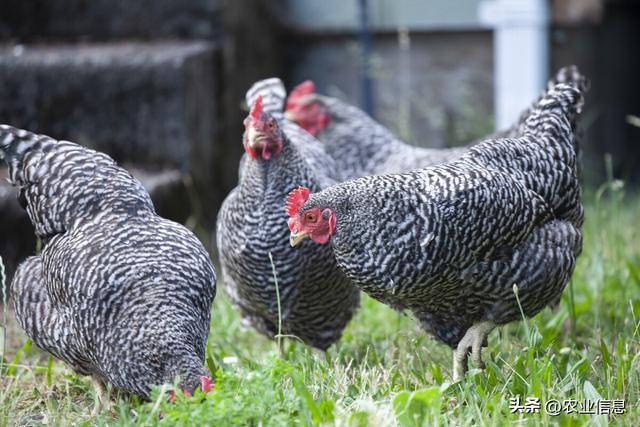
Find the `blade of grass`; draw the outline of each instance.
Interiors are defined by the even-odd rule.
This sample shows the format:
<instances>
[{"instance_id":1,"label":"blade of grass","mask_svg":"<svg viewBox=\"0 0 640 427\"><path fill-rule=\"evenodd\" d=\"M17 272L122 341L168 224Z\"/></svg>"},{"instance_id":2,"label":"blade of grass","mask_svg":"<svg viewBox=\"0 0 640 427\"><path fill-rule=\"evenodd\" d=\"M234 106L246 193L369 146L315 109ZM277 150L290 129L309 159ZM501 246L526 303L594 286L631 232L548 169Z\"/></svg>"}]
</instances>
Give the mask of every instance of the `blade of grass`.
<instances>
[{"instance_id":1,"label":"blade of grass","mask_svg":"<svg viewBox=\"0 0 640 427\"><path fill-rule=\"evenodd\" d=\"M25 353L31 348L32 342L29 338L22 347L16 354L12 360L9 364L7 368L7 376L11 376L15 375L17 367L19 365L23 355Z\"/></svg>"},{"instance_id":2,"label":"blade of grass","mask_svg":"<svg viewBox=\"0 0 640 427\"><path fill-rule=\"evenodd\" d=\"M577 338L576 331L577 319L575 307L574 284L573 279L570 281L568 286L569 290L569 299L571 322L571 336L574 346L577 342Z\"/></svg>"},{"instance_id":3,"label":"blade of grass","mask_svg":"<svg viewBox=\"0 0 640 427\"><path fill-rule=\"evenodd\" d=\"M526 334L528 339L528 344L531 345L532 343L532 336L530 332L529 326L520 301L519 299L518 290L518 286L514 282L513 287L513 291L521 314L525 329Z\"/></svg>"},{"instance_id":4,"label":"blade of grass","mask_svg":"<svg viewBox=\"0 0 640 427\"><path fill-rule=\"evenodd\" d=\"M283 358L282 335L282 320L281 303L279 289L279 285L277 277L275 265L273 259L272 253L270 252L268 253L271 264L274 280L276 291L277 304L278 318L278 324L277 343L279 356Z\"/></svg>"},{"instance_id":5,"label":"blade of grass","mask_svg":"<svg viewBox=\"0 0 640 427\"><path fill-rule=\"evenodd\" d=\"M6 276L5 275L5 269L1 255L0 258L0 289L2 292L2 353L0 356L0 377L4 371L4 363L6 351L6 341L7 319L7 291L5 287Z\"/></svg>"},{"instance_id":6,"label":"blade of grass","mask_svg":"<svg viewBox=\"0 0 640 427\"><path fill-rule=\"evenodd\" d=\"M52 375L53 369L54 359L51 353L48 357L48 361L47 365L46 374L47 383L48 387L52 387L53 385Z\"/></svg>"}]
</instances>

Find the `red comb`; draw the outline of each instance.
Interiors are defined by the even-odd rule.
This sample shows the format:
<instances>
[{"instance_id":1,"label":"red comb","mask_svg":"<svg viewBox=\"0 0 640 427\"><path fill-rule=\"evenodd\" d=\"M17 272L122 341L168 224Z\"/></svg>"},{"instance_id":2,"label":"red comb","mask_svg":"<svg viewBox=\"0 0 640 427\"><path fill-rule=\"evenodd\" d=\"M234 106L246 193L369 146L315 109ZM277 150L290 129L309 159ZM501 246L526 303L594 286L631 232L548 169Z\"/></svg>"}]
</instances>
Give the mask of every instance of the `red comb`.
<instances>
[{"instance_id":1,"label":"red comb","mask_svg":"<svg viewBox=\"0 0 640 427\"><path fill-rule=\"evenodd\" d=\"M305 96L313 94L315 91L315 84L310 80L306 80L298 85L290 92L287 103L287 109L292 108L299 99Z\"/></svg>"},{"instance_id":2,"label":"red comb","mask_svg":"<svg viewBox=\"0 0 640 427\"><path fill-rule=\"evenodd\" d=\"M295 216L299 210L309 198L310 190L305 187L299 187L299 188L292 190L289 194L287 198L286 205L286 210L287 214L291 217Z\"/></svg>"},{"instance_id":3,"label":"red comb","mask_svg":"<svg viewBox=\"0 0 640 427\"><path fill-rule=\"evenodd\" d=\"M254 102L250 112L250 116L255 120L259 120L261 116L263 110L262 101L262 97L263 96L259 95Z\"/></svg>"},{"instance_id":4,"label":"red comb","mask_svg":"<svg viewBox=\"0 0 640 427\"><path fill-rule=\"evenodd\" d=\"M206 394L213 391L215 385L213 381L210 377L204 376L200 376L200 388L203 393ZM170 390L168 394L169 394L169 402L175 404L177 399L175 390ZM185 397L190 397L193 395L189 391L181 387L181 388Z\"/></svg>"},{"instance_id":5,"label":"red comb","mask_svg":"<svg viewBox=\"0 0 640 427\"><path fill-rule=\"evenodd\" d=\"M201 384L201 391L206 394L212 391L214 387L214 383L212 379L209 377L205 376L201 376L200 378Z\"/></svg>"}]
</instances>

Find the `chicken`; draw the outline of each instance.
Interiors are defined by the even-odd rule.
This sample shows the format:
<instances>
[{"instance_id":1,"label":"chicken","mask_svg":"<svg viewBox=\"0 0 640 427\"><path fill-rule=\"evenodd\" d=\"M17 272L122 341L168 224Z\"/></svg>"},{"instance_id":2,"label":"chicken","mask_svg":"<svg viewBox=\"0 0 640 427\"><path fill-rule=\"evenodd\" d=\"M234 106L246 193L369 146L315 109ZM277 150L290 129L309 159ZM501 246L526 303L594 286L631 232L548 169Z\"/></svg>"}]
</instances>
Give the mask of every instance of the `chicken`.
<instances>
[{"instance_id":1,"label":"chicken","mask_svg":"<svg viewBox=\"0 0 640 427\"><path fill-rule=\"evenodd\" d=\"M581 228L583 220L573 129L582 105L582 81L574 85L558 84L546 93L531 111L520 138L487 140L473 147L455 161L402 174L364 177L342 183L318 192L302 187L291 192L287 201L291 246L299 245L307 238L332 248L338 265L355 284L371 296L397 309L411 311L425 330L454 349L454 380L459 380L466 370L468 349L472 351L474 362L482 368L481 349L491 329L521 318L519 303L526 316L533 316L546 306L558 302L562 291L570 278L582 245Z\"/></svg>"},{"instance_id":2,"label":"chicken","mask_svg":"<svg viewBox=\"0 0 640 427\"><path fill-rule=\"evenodd\" d=\"M179 376L184 393L192 393L196 387L209 392L213 382L204 366L205 348L210 326L210 307L215 295L216 276L208 254L196 237L184 227L156 215L150 197L139 182L107 156L67 141L62 141L0 124L0 155L9 165L10 181L19 188L19 199L27 211L37 236L44 244L41 254L29 258L20 264L12 282L11 293L18 322L37 346L67 363L77 373L91 376L102 393L107 383L119 390L149 399L150 386L171 383Z\"/></svg>"},{"instance_id":3,"label":"chicken","mask_svg":"<svg viewBox=\"0 0 640 427\"><path fill-rule=\"evenodd\" d=\"M299 251L290 247L285 239L289 232L286 223L287 215L283 208L288 193L299 183L318 191L334 183L335 165L319 143L296 125L278 120L263 109L263 98L271 100L278 98L273 92L284 92L284 88L277 78L257 83L248 93L247 101L253 106L246 120L243 142L246 153L241 163L240 182L224 201L217 219L217 243L222 269L224 288L233 304L239 308L244 321L271 339L278 334L280 320L282 335L297 337L307 344L323 351L338 339L359 305L359 290L350 284L345 275L338 269L330 247L317 248L312 244L302 244ZM270 111L282 113L284 98L281 105L268 103Z\"/></svg>"},{"instance_id":4,"label":"chicken","mask_svg":"<svg viewBox=\"0 0 640 427\"><path fill-rule=\"evenodd\" d=\"M336 162L345 180L362 176L404 172L446 162L456 159L468 150L469 146L442 149L417 147L405 143L396 138L389 130L361 110L338 99L315 94L315 84L308 80L295 87L288 97L285 114L286 119L295 122L322 141L327 151ZM486 138L515 137L520 135L531 110L523 111L517 122L508 129L496 133ZM564 67L548 83L549 90L559 83L574 81L578 77L576 67ZM481 141L471 141L471 146Z\"/></svg>"}]
</instances>

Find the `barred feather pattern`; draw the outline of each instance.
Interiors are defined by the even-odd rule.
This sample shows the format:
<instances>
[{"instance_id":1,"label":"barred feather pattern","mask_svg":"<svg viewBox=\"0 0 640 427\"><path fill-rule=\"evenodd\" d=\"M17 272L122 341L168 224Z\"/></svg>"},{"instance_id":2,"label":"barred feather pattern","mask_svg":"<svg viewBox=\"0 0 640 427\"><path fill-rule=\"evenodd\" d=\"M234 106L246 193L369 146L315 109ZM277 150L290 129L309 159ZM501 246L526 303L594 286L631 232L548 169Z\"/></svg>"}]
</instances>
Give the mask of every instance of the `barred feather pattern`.
<instances>
[{"instance_id":1,"label":"barred feather pattern","mask_svg":"<svg viewBox=\"0 0 640 427\"><path fill-rule=\"evenodd\" d=\"M179 376L185 389L193 391L206 371L204 367L205 347L210 325L210 307L215 295L216 276L207 252L194 235L183 226L159 217L155 212L150 197L139 182L107 156L67 141L61 141L1 124L0 129L0 152L10 168L10 179L19 189L37 234L45 243L41 255L30 257L20 265L13 280L11 289L17 320L36 345L61 359L81 374L91 375L124 391L148 398L151 385L171 383Z\"/></svg>"},{"instance_id":2,"label":"barred feather pattern","mask_svg":"<svg viewBox=\"0 0 640 427\"><path fill-rule=\"evenodd\" d=\"M531 111L521 138L488 140L472 148L455 161L402 174L364 177L338 184L311 195L299 213L314 207L332 209L337 219L336 229L330 241L339 266L356 285L375 298L396 308L410 310L428 332L452 347L456 346L469 327L485 319L502 325L518 319L521 314L512 288L516 284L524 313L530 317L548 305L557 302L571 275L582 246L581 227L583 218L571 124L580 111L582 99L580 90L573 85L559 84L549 91Z\"/></svg>"},{"instance_id":3,"label":"barred feather pattern","mask_svg":"<svg viewBox=\"0 0 640 427\"><path fill-rule=\"evenodd\" d=\"M222 269L224 289L247 323L264 335L273 338L278 332L278 314L276 286L269 254L273 257L280 295L282 315L282 334L296 336L308 345L324 350L337 341L359 305L359 290L353 286L337 266L330 247L319 248L310 242L306 242L298 248L291 248L288 242L287 216L284 207L287 194L301 183L317 191L335 183L336 167L317 140L296 125L286 121L279 121L285 135L282 152L269 160L245 158L241 163L240 183L225 199L218 216L216 238ZM263 88L267 91L272 87L269 83ZM253 89L250 94L255 97L257 92Z\"/></svg>"}]
</instances>

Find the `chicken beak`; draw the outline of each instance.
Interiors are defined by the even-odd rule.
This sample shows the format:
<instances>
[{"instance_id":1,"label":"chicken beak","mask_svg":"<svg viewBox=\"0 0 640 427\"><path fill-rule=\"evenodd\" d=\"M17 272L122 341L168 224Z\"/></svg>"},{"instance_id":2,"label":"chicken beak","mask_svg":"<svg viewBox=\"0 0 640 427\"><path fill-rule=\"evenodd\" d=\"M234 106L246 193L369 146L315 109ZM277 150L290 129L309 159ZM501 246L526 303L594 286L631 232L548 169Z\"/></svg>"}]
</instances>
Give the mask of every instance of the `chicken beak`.
<instances>
[{"instance_id":1,"label":"chicken beak","mask_svg":"<svg viewBox=\"0 0 640 427\"><path fill-rule=\"evenodd\" d=\"M266 135L253 127L250 127L248 131L248 138L249 146L253 149L255 150L258 146L259 141L265 137Z\"/></svg>"},{"instance_id":2,"label":"chicken beak","mask_svg":"<svg viewBox=\"0 0 640 427\"><path fill-rule=\"evenodd\" d=\"M308 235L304 233L297 233L291 232L290 237L290 243L291 247L295 247L297 245L306 238L308 237Z\"/></svg>"},{"instance_id":3,"label":"chicken beak","mask_svg":"<svg viewBox=\"0 0 640 427\"><path fill-rule=\"evenodd\" d=\"M296 114L291 111L285 111L284 114L284 118L289 121L294 122L296 121Z\"/></svg>"}]
</instances>

